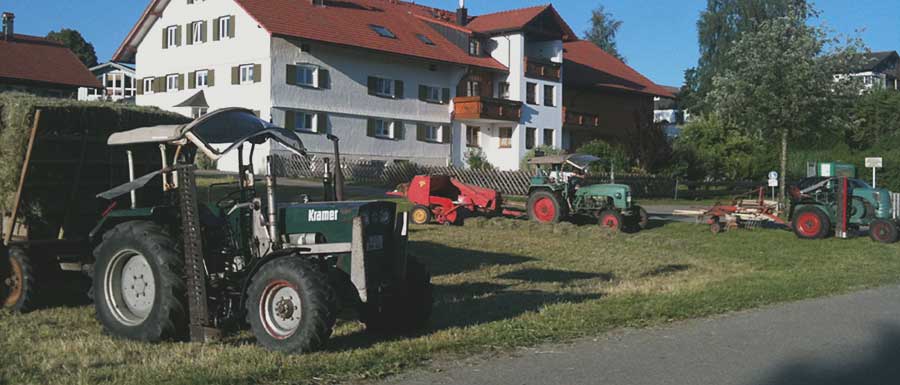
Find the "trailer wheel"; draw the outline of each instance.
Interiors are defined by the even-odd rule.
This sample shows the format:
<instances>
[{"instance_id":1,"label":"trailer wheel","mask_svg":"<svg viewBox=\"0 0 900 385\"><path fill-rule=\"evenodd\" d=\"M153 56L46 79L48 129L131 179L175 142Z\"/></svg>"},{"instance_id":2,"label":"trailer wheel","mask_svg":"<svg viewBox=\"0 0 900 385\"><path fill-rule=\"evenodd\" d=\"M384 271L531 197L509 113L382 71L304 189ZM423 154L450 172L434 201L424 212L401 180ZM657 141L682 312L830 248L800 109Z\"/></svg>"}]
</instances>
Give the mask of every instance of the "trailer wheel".
<instances>
[{"instance_id":1,"label":"trailer wheel","mask_svg":"<svg viewBox=\"0 0 900 385\"><path fill-rule=\"evenodd\" d=\"M287 353L303 353L315 351L323 347L333 331L337 312L337 299L327 275L307 260L297 257L286 257L277 259L266 264L251 278L251 283L248 289L246 306L248 323L258 343L267 349Z\"/></svg>"},{"instance_id":2,"label":"trailer wheel","mask_svg":"<svg viewBox=\"0 0 900 385\"><path fill-rule=\"evenodd\" d=\"M870 225L870 237L875 241L885 243L895 243L898 239L898 224L892 221L881 219L875 219Z\"/></svg>"},{"instance_id":3,"label":"trailer wheel","mask_svg":"<svg viewBox=\"0 0 900 385\"><path fill-rule=\"evenodd\" d=\"M623 230L623 219L622 215L618 211L612 210L605 210L600 213L599 218L599 225L602 227L608 228L612 230L619 231Z\"/></svg>"},{"instance_id":4,"label":"trailer wheel","mask_svg":"<svg viewBox=\"0 0 900 385\"><path fill-rule=\"evenodd\" d=\"M431 210L427 207L421 205L417 205L413 207L410 213L411 222L418 225L424 225L430 223L432 220L432 214Z\"/></svg>"},{"instance_id":5,"label":"trailer wheel","mask_svg":"<svg viewBox=\"0 0 900 385\"><path fill-rule=\"evenodd\" d=\"M710 232L713 234L717 234L721 233L724 229L723 225L720 221L719 217L712 217L710 220Z\"/></svg>"},{"instance_id":6,"label":"trailer wheel","mask_svg":"<svg viewBox=\"0 0 900 385\"><path fill-rule=\"evenodd\" d=\"M566 217L566 207L561 204L562 200L558 195L545 190L539 190L534 192L529 196L527 208L528 217L532 220L542 223L557 223Z\"/></svg>"},{"instance_id":7,"label":"trailer wheel","mask_svg":"<svg viewBox=\"0 0 900 385\"><path fill-rule=\"evenodd\" d=\"M33 268L27 255L23 250L17 247L12 247L6 251L5 259L2 263L8 264L3 271L4 275L0 278L2 285L0 292L3 296L2 307L15 312L26 312L34 309L35 304L34 289L35 289Z\"/></svg>"},{"instance_id":8,"label":"trailer wheel","mask_svg":"<svg viewBox=\"0 0 900 385\"><path fill-rule=\"evenodd\" d=\"M410 257L407 267L407 277L406 284L401 287L403 291L391 293L384 298L380 306L369 306L364 309L362 320L366 325L368 331L379 333L408 333L424 328L431 315L433 304L433 287L431 283L431 276L424 264L417 261L415 257Z\"/></svg>"},{"instance_id":9,"label":"trailer wheel","mask_svg":"<svg viewBox=\"0 0 900 385\"><path fill-rule=\"evenodd\" d=\"M183 276L183 257L177 242L158 224L146 221L133 221L120 224L104 234L103 241L94 251L95 256L93 290L97 317L107 331L113 335L135 340L151 342L185 337L187 329L186 306L186 291Z\"/></svg>"},{"instance_id":10,"label":"trailer wheel","mask_svg":"<svg viewBox=\"0 0 900 385\"><path fill-rule=\"evenodd\" d=\"M815 207L805 207L798 210L795 214L794 220L792 222L792 228L797 237L804 239L821 239L826 237L831 229L831 223L827 215L821 210Z\"/></svg>"}]
</instances>

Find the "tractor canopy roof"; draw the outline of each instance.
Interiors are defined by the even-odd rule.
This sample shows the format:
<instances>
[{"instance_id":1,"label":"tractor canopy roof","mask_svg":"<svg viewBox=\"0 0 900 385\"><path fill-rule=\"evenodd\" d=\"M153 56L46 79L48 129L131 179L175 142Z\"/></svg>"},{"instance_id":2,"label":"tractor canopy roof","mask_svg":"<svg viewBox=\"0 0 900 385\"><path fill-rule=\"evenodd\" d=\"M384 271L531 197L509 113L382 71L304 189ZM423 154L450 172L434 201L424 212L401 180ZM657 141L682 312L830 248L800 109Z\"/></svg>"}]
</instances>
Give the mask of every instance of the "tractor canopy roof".
<instances>
[{"instance_id":1,"label":"tractor canopy roof","mask_svg":"<svg viewBox=\"0 0 900 385\"><path fill-rule=\"evenodd\" d=\"M591 164L602 161L602 159L593 155L581 154L570 154L566 155L559 155L536 157L527 162L532 165L559 165L568 164L580 170L586 170Z\"/></svg>"},{"instance_id":2,"label":"tractor canopy roof","mask_svg":"<svg viewBox=\"0 0 900 385\"><path fill-rule=\"evenodd\" d=\"M276 126L257 117L251 110L240 108L227 108L212 112L186 124L180 125L164 125L144 127L128 131L115 133L110 136L107 143L112 146L154 143L183 144L188 141L194 144L208 156L214 160L248 142L256 144L260 144L270 139L278 142L297 154L305 155L305 148L300 138L292 131ZM228 145L223 147L213 145Z\"/></svg>"}]
</instances>

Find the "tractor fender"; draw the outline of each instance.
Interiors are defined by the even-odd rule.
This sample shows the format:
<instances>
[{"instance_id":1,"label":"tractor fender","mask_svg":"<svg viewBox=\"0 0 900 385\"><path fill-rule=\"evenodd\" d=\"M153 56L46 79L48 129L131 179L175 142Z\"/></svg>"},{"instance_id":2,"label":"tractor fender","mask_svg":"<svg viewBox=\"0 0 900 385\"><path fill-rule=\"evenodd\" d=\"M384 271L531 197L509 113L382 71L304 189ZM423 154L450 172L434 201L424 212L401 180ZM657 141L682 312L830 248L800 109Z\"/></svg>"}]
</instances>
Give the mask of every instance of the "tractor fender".
<instances>
[{"instance_id":1,"label":"tractor fender","mask_svg":"<svg viewBox=\"0 0 900 385\"><path fill-rule=\"evenodd\" d=\"M122 223L136 220L151 221L162 224L165 224L166 215L171 211L169 206L154 206L154 207L131 209L117 210L111 211L102 217L95 227L89 232L89 239L92 244L98 244L102 239L103 235L110 229Z\"/></svg>"}]
</instances>

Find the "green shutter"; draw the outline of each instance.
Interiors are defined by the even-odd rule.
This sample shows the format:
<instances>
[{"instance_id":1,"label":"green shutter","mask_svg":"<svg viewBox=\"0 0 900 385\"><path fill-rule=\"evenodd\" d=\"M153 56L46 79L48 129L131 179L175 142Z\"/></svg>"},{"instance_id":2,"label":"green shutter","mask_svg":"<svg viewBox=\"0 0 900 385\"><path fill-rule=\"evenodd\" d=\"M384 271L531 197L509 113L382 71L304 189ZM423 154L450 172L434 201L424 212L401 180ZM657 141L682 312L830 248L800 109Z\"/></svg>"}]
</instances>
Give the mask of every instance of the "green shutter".
<instances>
[{"instance_id":1,"label":"green shutter","mask_svg":"<svg viewBox=\"0 0 900 385\"><path fill-rule=\"evenodd\" d=\"M426 141L426 127L425 125L420 123L421 124L417 124L417 132L416 139L419 141Z\"/></svg>"},{"instance_id":2,"label":"green shutter","mask_svg":"<svg viewBox=\"0 0 900 385\"><path fill-rule=\"evenodd\" d=\"M257 83L261 82L261 75L262 71L261 64L257 64L253 65L253 83Z\"/></svg>"},{"instance_id":3,"label":"green shutter","mask_svg":"<svg viewBox=\"0 0 900 385\"><path fill-rule=\"evenodd\" d=\"M189 4L189 5L194 3L194 0L187 0L187 4Z\"/></svg>"},{"instance_id":4,"label":"green shutter","mask_svg":"<svg viewBox=\"0 0 900 385\"><path fill-rule=\"evenodd\" d=\"M236 85L240 84L240 66L235 66L231 68L232 85Z\"/></svg>"},{"instance_id":5,"label":"green shutter","mask_svg":"<svg viewBox=\"0 0 900 385\"><path fill-rule=\"evenodd\" d=\"M394 121L394 139L399 140L404 140L405 138L405 125L403 121Z\"/></svg>"},{"instance_id":6,"label":"green shutter","mask_svg":"<svg viewBox=\"0 0 900 385\"><path fill-rule=\"evenodd\" d=\"M188 75L188 89L195 89L196 87L196 72L189 72Z\"/></svg>"},{"instance_id":7,"label":"green shutter","mask_svg":"<svg viewBox=\"0 0 900 385\"><path fill-rule=\"evenodd\" d=\"M399 80L395 80L395 85L394 94L395 98L400 99L404 98L404 85L403 81Z\"/></svg>"},{"instance_id":8,"label":"green shutter","mask_svg":"<svg viewBox=\"0 0 900 385\"><path fill-rule=\"evenodd\" d=\"M229 17L229 22L228 20L229 26L229 37L234 39L235 35L235 22L236 20L234 15L233 15Z\"/></svg>"},{"instance_id":9,"label":"green shutter","mask_svg":"<svg viewBox=\"0 0 900 385\"><path fill-rule=\"evenodd\" d=\"M193 43L193 28L192 23L189 23L185 25L187 38L186 43L188 45L192 45Z\"/></svg>"},{"instance_id":10,"label":"green shutter","mask_svg":"<svg viewBox=\"0 0 900 385\"><path fill-rule=\"evenodd\" d=\"M376 120L371 118L367 120L367 136L371 137L375 137L376 125Z\"/></svg>"},{"instance_id":11,"label":"green shutter","mask_svg":"<svg viewBox=\"0 0 900 385\"><path fill-rule=\"evenodd\" d=\"M219 19L214 19L212 20L213 26L212 25L213 31L213 35L212 37L214 41L218 41L220 33L219 28Z\"/></svg>"},{"instance_id":12,"label":"green shutter","mask_svg":"<svg viewBox=\"0 0 900 385\"><path fill-rule=\"evenodd\" d=\"M208 41L207 30L208 29L206 21L200 21L201 42L205 43Z\"/></svg>"},{"instance_id":13,"label":"green shutter","mask_svg":"<svg viewBox=\"0 0 900 385\"><path fill-rule=\"evenodd\" d=\"M181 46L182 44L182 28L180 25L175 27L176 29L176 46Z\"/></svg>"},{"instance_id":14,"label":"green shutter","mask_svg":"<svg viewBox=\"0 0 900 385\"><path fill-rule=\"evenodd\" d=\"M208 72L207 86L210 87L214 86L214 82L215 78L214 76L215 72L214 70L210 69Z\"/></svg>"},{"instance_id":15,"label":"green shutter","mask_svg":"<svg viewBox=\"0 0 900 385\"><path fill-rule=\"evenodd\" d=\"M423 85L419 85L419 100L423 101L427 101L428 95L428 86Z\"/></svg>"},{"instance_id":16,"label":"green shutter","mask_svg":"<svg viewBox=\"0 0 900 385\"><path fill-rule=\"evenodd\" d=\"M374 95L376 94L376 90L378 78L370 76L369 75L367 84L368 88L368 91L369 95Z\"/></svg>"},{"instance_id":17,"label":"green shutter","mask_svg":"<svg viewBox=\"0 0 900 385\"><path fill-rule=\"evenodd\" d=\"M164 92L165 90L165 77L157 77L156 79L155 77L153 81L154 85L154 92L158 93L160 92Z\"/></svg>"},{"instance_id":18,"label":"green shutter","mask_svg":"<svg viewBox=\"0 0 900 385\"><path fill-rule=\"evenodd\" d=\"M445 126L441 126L441 135L442 133L441 143L443 143L447 144L451 142L451 132L452 128L450 126L444 125Z\"/></svg>"},{"instance_id":19,"label":"green shutter","mask_svg":"<svg viewBox=\"0 0 900 385\"><path fill-rule=\"evenodd\" d=\"M318 88L325 89L330 89L331 85L331 81L330 74L329 70L320 68L318 71Z\"/></svg>"},{"instance_id":20,"label":"green shutter","mask_svg":"<svg viewBox=\"0 0 900 385\"><path fill-rule=\"evenodd\" d=\"M166 27L162 29L162 47L163 49L167 49L168 47L168 35L167 37L168 32L168 28Z\"/></svg>"},{"instance_id":21,"label":"green shutter","mask_svg":"<svg viewBox=\"0 0 900 385\"><path fill-rule=\"evenodd\" d=\"M288 64L286 67L286 83L290 85L295 85L297 84L296 80L297 76L297 67L296 65Z\"/></svg>"},{"instance_id":22,"label":"green shutter","mask_svg":"<svg viewBox=\"0 0 900 385\"><path fill-rule=\"evenodd\" d=\"M328 131L328 114L321 112L317 114L316 123L317 124L316 131L318 133L327 133Z\"/></svg>"},{"instance_id":23,"label":"green shutter","mask_svg":"<svg viewBox=\"0 0 900 385\"><path fill-rule=\"evenodd\" d=\"M286 112L285 110L285 128L289 130L295 130L296 126L295 116L295 112L291 110L287 110Z\"/></svg>"},{"instance_id":24,"label":"green shutter","mask_svg":"<svg viewBox=\"0 0 900 385\"><path fill-rule=\"evenodd\" d=\"M183 90L185 89L184 74L180 74L182 73L178 74L178 90Z\"/></svg>"},{"instance_id":25,"label":"green shutter","mask_svg":"<svg viewBox=\"0 0 900 385\"><path fill-rule=\"evenodd\" d=\"M144 91L143 86L144 88L144 83L143 78L139 79L135 78L134 82L137 82L136 87L136 95L143 95Z\"/></svg>"},{"instance_id":26,"label":"green shutter","mask_svg":"<svg viewBox=\"0 0 900 385\"><path fill-rule=\"evenodd\" d=\"M444 104L448 104L450 101L450 92L451 92L450 88L443 88L442 91L442 103Z\"/></svg>"}]
</instances>

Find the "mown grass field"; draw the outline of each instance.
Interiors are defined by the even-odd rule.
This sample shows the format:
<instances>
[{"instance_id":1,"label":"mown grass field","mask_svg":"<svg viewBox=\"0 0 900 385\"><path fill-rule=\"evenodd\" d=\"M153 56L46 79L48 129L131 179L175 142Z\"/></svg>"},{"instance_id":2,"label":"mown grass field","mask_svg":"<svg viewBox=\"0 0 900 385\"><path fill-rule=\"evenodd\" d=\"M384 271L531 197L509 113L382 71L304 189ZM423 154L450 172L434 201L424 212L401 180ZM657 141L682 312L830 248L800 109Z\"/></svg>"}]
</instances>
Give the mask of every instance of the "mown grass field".
<instances>
[{"instance_id":1,"label":"mown grass field","mask_svg":"<svg viewBox=\"0 0 900 385\"><path fill-rule=\"evenodd\" d=\"M327 350L314 354L291 356L266 352L254 345L248 334L233 335L218 343L204 345L181 343L146 344L124 341L103 335L90 307L54 308L21 315L0 313L0 384L318 384L377 379L437 361L479 354L501 354L513 348L594 335L620 327L644 327L685 319L900 282L900 245L882 245L865 238L811 242L797 240L791 232L776 230L737 231L712 236L703 225L653 223L653 229L636 234L614 234L592 226L577 227L569 224L546 226L506 219L473 219L462 227L425 226L412 228L412 251L430 267L437 292L431 328L415 336L391 338L372 336L355 320L340 321Z\"/></svg>"}]
</instances>

